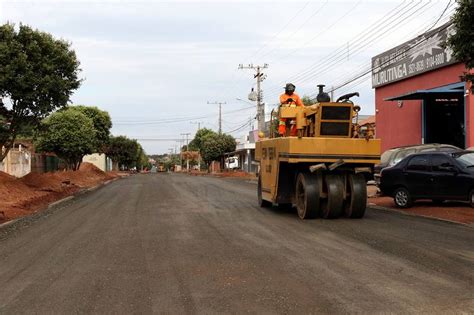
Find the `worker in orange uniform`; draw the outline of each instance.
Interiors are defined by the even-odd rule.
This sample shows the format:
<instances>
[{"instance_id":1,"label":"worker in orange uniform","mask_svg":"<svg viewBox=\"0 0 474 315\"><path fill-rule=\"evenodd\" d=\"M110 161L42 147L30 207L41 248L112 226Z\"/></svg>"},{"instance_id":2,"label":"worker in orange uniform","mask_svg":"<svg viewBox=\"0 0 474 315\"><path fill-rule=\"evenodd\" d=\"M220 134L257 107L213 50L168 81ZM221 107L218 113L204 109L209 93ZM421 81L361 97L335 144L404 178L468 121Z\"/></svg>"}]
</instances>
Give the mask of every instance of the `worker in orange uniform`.
<instances>
[{"instance_id":1,"label":"worker in orange uniform","mask_svg":"<svg viewBox=\"0 0 474 315\"><path fill-rule=\"evenodd\" d=\"M280 96L280 102L281 106L290 106L288 107L304 106L304 105L299 96L295 92L294 94L295 89L295 85L291 83L287 83L285 87L285 93ZM279 123L278 133L282 136L286 136L286 128L287 118L280 118ZM290 121L292 124L290 131L290 136L296 136L297 132L296 125L294 121Z\"/></svg>"}]
</instances>

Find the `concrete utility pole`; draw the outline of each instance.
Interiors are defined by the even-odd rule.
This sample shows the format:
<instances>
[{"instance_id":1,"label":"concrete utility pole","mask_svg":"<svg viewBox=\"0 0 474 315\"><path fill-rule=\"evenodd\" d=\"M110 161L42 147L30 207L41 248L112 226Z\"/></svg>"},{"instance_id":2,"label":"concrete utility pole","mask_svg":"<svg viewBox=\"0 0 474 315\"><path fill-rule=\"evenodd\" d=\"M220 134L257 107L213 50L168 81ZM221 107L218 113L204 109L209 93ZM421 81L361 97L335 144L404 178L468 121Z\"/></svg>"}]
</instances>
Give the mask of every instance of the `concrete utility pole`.
<instances>
[{"instance_id":1,"label":"concrete utility pole","mask_svg":"<svg viewBox=\"0 0 474 315\"><path fill-rule=\"evenodd\" d=\"M204 123L200 121L198 122L189 122L192 124L197 124L198 126L198 132L201 128L201 124Z\"/></svg>"},{"instance_id":2,"label":"concrete utility pole","mask_svg":"<svg viewBox=\"0 0 474 315\"><path fill-rule=\"evenodd\" d=\"M261 83L266 77L261 71L261 70L269 67L266 63L262 66L250 64L245 66L242 64L239 65L238 69L252 69L256 70L256 74L254 76L255 79L257 79L257 113L258 131L264 131L265 127L265 112L264 103L262 103L262 96Z\"/></svg>"},{"instance_id":3,"label":"concrete utility pole","mask_svg":"<svg viewBox=\"0 0 474 315\"><path fill-rule=\"evenodd\" d=\"M185 136L186 136L186 151L190 151L188 149L188 135L189 137L190 133L183 133L180 135ZM189 173L189 159L188 154L186 160L187 166L187 170Z\"/></svg>"},{"instance_id":4,"label":"concrete utility pole","mask_svg":"<svg viewBox=\"0 0 474 315\"><path fill-rule=\"evenodd\" d=\"M219 127L218 133L221 134L222 132L222 110L221 106L222 104L226 104L226 102L219 102L217 101L213 102L209 102L208 100L207 104L218 104L219 106L219 119L218 123Z\"/></svg>"}]
</instances>

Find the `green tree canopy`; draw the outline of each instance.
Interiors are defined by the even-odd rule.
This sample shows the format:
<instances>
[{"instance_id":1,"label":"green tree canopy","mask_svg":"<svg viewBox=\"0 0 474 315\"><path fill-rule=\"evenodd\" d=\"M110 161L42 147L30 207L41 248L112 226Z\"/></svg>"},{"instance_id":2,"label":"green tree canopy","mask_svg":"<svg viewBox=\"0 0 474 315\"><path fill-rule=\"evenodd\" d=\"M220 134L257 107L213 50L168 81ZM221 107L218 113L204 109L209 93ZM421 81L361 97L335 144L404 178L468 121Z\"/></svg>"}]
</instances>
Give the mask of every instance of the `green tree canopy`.
<instances>
[{"instance_id":1,"label":"green tree canopy","mask_svg":"<svg viewBox=\"0 0 474 315\"><path fill-rule=\"evenodd\" d=\"M236 146L236 141L231 135L224 134L211 133L202 138L202 147L201 151L202 159L208 164L213 161L218 159L225 153L234 151Z\"/></svg>"},{"instance_id":2,"label":"green tree canopy","mask_svg":"<svg viewBox=\"0 0 474 315\"><path fill-rule=\"evenodd\" d=\"M470 69L474 69L474 1L470 0L457 0L458 6L452 20L456 33L449 36L447 44L453 49L453 53L456 59L465 63L467 68ZM468 77L471 81L474 76L472 74Z\"/></svg>"},{"instance_id":3,"label":"green tree canopy","mask_svg":"<svg viewBox=\"0 0 474 315\"><path fill-rule=\"evenodd\" d=\"M112 136L109 141L109 144L106 152L108 156L112 158L112 160L119 163L119 165L129 168L136 166L139 167L137 162L141 155L140 149L141 147L136 140L130 139L125 136Z\"/></svg>"},{"instance_id":4,"label":"green tree canopy","mask_svg":"<svg viewBox=\"0 0 474 315\"><path fill-rule=\"evenodd\" d=\"M0 26L0 115L5 123L0 123L0 147L4 146L6 150L0 157L0 161L4 159L19 132L27 125L36 124L54 110L66 106L72 94L80 85L81 81L78 77L80 64L68 42L53 38L50 34L33 29L28 26L20 24L18 28L8 23Z\"/></svg>"},{"instance_id":5,"label":"green tree canopy","mask_svg":"<svg viewBox=\"0 0 474 315\"><path fill-rule=\"evenodd\" d=\"M217 133L210 129L206 128L201 128L196 132L195 136L191 142L189 143L188 150L191 151L200 151L202 150L203 138L207 136L208 135L213 134L217 135Z\"/></svg>"},{"instance_id":6,"label":"green tree canopy","mask_svg":"<svg viewBox=\"0 0 474 315\"><path fill-rule=\"evenodd\" d=\"M309 96L305 95L301 98L301 99L304 105L307 106L312 105L314 103Z\"/></svg>"},{"instance_id":7,"label":"green tree canopy","mask_svg":"<svg viewBox=\"0 0 474 315\"><path fill-rule=\"evenodd\" d=\"M68 110L76 110L84 114L88 117L92 119L96 133L95 142L95 146L94 151L98 153L104 153L110 138L110 130L112 126L112 122L109 113L106 111L101 110L96 107L79 105L75 106L68 107Z\"/></svg>"},{"instance_id":8,"label":"green tree canopy","mask_svg":"<svg viewBox=\"0 0 474 315\"><path fill-rule=\"evenodd\" d=\"M38 151L49 152L54 152L57 156L65 161L69 169L77 170L81 163L84 155L92 153L94 148L95 129L92 120L81 112L74 110L64 110L52 114L41 123L35 142Z\"/></svg>"},{"instance_id":9,"label":"green tree canopy","mask_svg":"<svg viewBox=\"0 0 474 315\"><path fill-rule=\"evenodd\" d=\"M138 143L137 143L138 145L136 159L136 166L138 170L142 169L147 166L149 165L148 160L148 156L147 156L145 151L142 146Z\"/></svg>"}]
</instances>

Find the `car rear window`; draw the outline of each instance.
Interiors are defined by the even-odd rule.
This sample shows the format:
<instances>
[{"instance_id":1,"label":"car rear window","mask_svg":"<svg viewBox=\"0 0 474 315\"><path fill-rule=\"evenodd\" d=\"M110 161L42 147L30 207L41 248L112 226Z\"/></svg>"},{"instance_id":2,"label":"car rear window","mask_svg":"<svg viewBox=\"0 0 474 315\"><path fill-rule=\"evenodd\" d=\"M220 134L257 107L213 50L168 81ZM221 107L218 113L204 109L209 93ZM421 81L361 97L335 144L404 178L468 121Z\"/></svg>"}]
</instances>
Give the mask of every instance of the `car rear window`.
<instances>
[{"instance_id":1,"label":"car rear window","mask_svg":"<svg viewBox=\"0 0 474 315\"><path fill-rule=\"evenodd\" d=\"M407 170L420 171L426 171L429 169L428 158L428 157L424 155L419 155L421 156L416 156L410 159L407 166Z\"/></svg>"}]
</instances>

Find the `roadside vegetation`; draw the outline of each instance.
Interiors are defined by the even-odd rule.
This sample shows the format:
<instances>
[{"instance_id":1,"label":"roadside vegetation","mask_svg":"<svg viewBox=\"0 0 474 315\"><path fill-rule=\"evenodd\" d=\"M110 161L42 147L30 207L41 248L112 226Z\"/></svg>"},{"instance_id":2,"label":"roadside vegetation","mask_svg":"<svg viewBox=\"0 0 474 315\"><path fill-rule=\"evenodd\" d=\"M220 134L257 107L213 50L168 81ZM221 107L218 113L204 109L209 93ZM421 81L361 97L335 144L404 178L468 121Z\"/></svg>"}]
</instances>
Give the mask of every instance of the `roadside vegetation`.
<instances>
[{"instance_id":1,"label":"roadside vegetation","mask_svg":"<svg viewBox=\"0 0 474 315\"><path fill-rule=\"evenodd\" d=\"M16 138L23 129L38 125L40 121L54 111L67 106L74 91L80 87L82 81L79 77L80 69L80 63L70 43L61 39L56 39L51 35L21 24L17 27L10 23L0 26L0 142L0 146L5 148L0 154L0 162L6 157Z\"/></svg>"},{"instance_id":2,"label":"roadside vegetation","mask_svg":"<svg viewBox=\"0 0 474 315\"><path fill-rule=\"evenodd\" d=\"M147 165L147 158L141 145L135 140L124 137L113 137L110 133L112 122L109 113L96 107L83 105L71 106L71 95L80 87L82 80L79 76L81 70L79 61L70 43L62 39L56 39L51 35L22 24L18 25L8 23L0 26L0 146L0 162L5 158L18 137L35 140L36 152L54 153L65 162L67 169L78 170L84 155L95 153L107 153L122 169L141 168Z\"/></svg>"},{"instance_id":3,"label":"roadside vegetation","mask_svg":"<svg viewBox=\"0 0 474 315\"><path fill-rule=\"evenodd\" d=\"M455 29L455 33L450 35L447 43L453 50L454 55L456 59L464 62L468 71L464 75L464 80L473 82L474 78L474 73L469 73L474 67L474 31L473 27L474 23L474 1L470 0L457 0L458 7L453 17L453 24Z\"/></svg>"},{"instance_id":4,"label":"roadside vegetation","mask_svg":"<svg viewBox=\"0 0 474 315\"><path fill-rule=\"evenodd\" d=\"M236 142L234 138L230 135L217 133L210 129L205 128L198 130L193 140L189 143L188 150L193 151L199 151L204 162L209 166L210 163L215 160L219 160L222 155L227 152L231 152L235 150L236 146Z\"/></svg>"}]
</instances>

